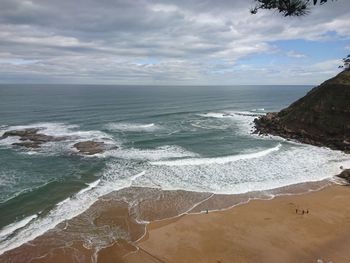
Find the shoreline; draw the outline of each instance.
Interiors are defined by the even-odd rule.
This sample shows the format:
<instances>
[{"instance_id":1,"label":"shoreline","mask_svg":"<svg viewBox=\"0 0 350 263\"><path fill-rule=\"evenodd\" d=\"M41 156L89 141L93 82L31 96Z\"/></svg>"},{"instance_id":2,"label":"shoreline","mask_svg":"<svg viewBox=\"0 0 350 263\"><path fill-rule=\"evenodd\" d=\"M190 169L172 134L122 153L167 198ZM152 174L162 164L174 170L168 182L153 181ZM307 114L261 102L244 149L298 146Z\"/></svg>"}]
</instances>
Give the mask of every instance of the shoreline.
<instances>
[{"instance_id":1,"label":"shoreline","mask_svg":"<svg viewBox=\"0 0 350 263\"><path fill-rule=\"evenodd\" d=\"M99 197L96 201L85 210L73 217L64 220L58 223L53 227L47 230L41 234L33 238L28 241L14 247L3 252L0 256L8 251L14 250L23 245L29 243L37 238L42 236L51 231L56 229L60 225L75 219L89 210L90 208L99 203L106 198L118 201L122 200L121 196L130 189L138 189L138 191L148 190L160 192L171 193L183 192L198 196L206 195L205 199L200 199L197 203L193 203L187 209L179 214L171 215L173 216L157 219L152 219L151 221L165 220L178 217L187 214L201 213L207 209L211 212L216 211L220 211L230 209L238 205L244 204L252 200L259 199L268 200L280 195L299 194L303 194L312 191L317 191L328 185L333 183L336 177L335 176L316 181L311 181L298 183L275 188L264 190L258 190L235 194L215 193L200 191L193 191L178 189L170 189L166 190L158 188L131 186L120 189ZM138 224L143 225L151 222L143 219L139 220L136 217L135 222ZM89 184L88 184L86 188L82 189L79 193L88 191L91 187L91 185L98 181L96 180ZM26 220L29 218L37 218L40 214L35 214L23 219ZM58 203L64 203L72 197L70 197ZM14 222L14 224L21 223L21 220ZM134 200L129 199L129 203ZM22 227L22 226L14 231L15 232ZM341 180L339 177L335 180ZM205 207L205 203L209 203ZM114 195L118 196L116 199Z\"/></svg>"},{"instance_id":2,"label":"shoreline","mask_svg":"<svg viewBox=\"0 0 350 263\"><path fill-rule=\"evenodd\" d=\"M326 262L344 262L350 255L346 248L350 238L346 234L350 227L350 208L345 206L350 196L350 188L346 185L337 185L333 184L317 191L296 195L279 196L271 200L253 200L248 203L226 210L213 212L208 214L189 214L178 218L168 219L158 222L152 222L146 226L147 232L145 236L135 244L161 262L198 262L200 256L202 262L230 262L234 255L236 262L299 262L303 261L312 262L319 260ZM141 262L142 253L136 252L126 256L123 262ZM112 252L105 251L104 255Z\"/></svg>"},{"instance_id":3,"label":"shoreline","mask_svg":"<svg viewBox=\"0 0 350 263\"><path fill-rule=\"evenodd\" d=\"M42 261L35 260L32 262L56 262L55 257L58 261L59 253L77 254L87 262L92 262L91 258L100 257L106 249L118 247L118 253L128 254L129 250L133 252L138 249L138 245L148 233L147 227L154 224L165 224L169 220L175 221L187 216L204 215L206 210L211 214L234 210L237 207L248 205L256 200L269 201L284 196L306 195L310 192L316 192L334 186L335 182L329 179L316 182L302 183L295 185L264 191L260 191L237 195L218 195L207 193L190 192L178 190L174 191L162 191L164 190L132 187L111 193L103 197L86 211L73 219L61 223L51 230L31 241L14 249L5 252L0 257L5 262L19 262L15 260L26 254L28 259L39 258L46 259ZM92 243L87 245L85 241L90 238L93 232L97 233L93 238L100 240L104 239L105 243L98 247L94 247ZM107 235L116 230L124 232L121 236L115 235L106 239ZM127 199L139 202L135 207L130 207ZM87 235L76 235L79 231ZM67 257L66 262L73 262Z\"/></svg>"},{"instance_id":4,"label":"shoreline","mask_svg":"<svg viewBox=\"0 0 350 263\"><path fill-rule=\"evenodd\" d=\"M192 192L190 193L196 196L205 196L204 199L200 199L199 203L190 203L190 206L186 208L187 210L176 211L175 215L171 212L169 217L178 217L183 214L192 213L200 213L205 210L216 211L225 210L233 207L239 204L245 203L252 199L267 199L271 198L271 195L279 195L273 191L280 189L289 189L289 187L293 187L296 185L292 185L275 188L268 190L260 190L238 194L213 194L205 192ZM41 227L41 221L35 226L37 231L39 229L40 234L35 233L34 235L31 233L32 229L26 233L26 238L23 239L21 234L10 246L13 244L13 249L16 249L24 244L31 243L35 239L45 235L49 232L54 231L57 229L61 230L60 227L67 222L75 221L76 218L81 218L81 216L89 213L91 207L95 210L94 204L98 204L107 196L111 196L111 199L113 199L114 192L106 195L100 196L83 209L86 210L81 210L73 216L67 219L67 214L63 214L61 221L57 221L53 224L50 225L50 228ZM91 185L97 181L93 181L75 195L73 197L87 192ZM154 191L169 192L187 192L180 190L173 189L171 190L160 190L155 187ZM149 222L142 219L134 218L136 223L139 225L143 225ZM80 207L86 205L88 198L81 198ZM71 196L55 205L59 206L67 200L75 199ZM313 181L315 182L306 182L298 183L297 185L311 184L319 182ZM267 184L265 188L270 187L275 187L279 184ZM117 192L123 192L128 191L128 187L122 189ZM144 172L134 175L131 179L131 181L138 176ZM323 175L332 174L328 172L323 174L320 178L324 178ZM255 189L249 185L248 185L247 189ZM151 221L159 219L151 217ZM142 193L145 188L140 188ZM117 201L122 200L118 196ZM317 172L317 176L322 173ZM39 219L45 219L47 218L41 217ZM74 200L80 200L78 197ZM250 155L249 153L242 156ZM165 219L160 216L161 220ZM312 176L308 179L312 180ZM228 186L232 188L232 184ZM206 198L211 200L203 200ZM68 210L68 212L76 210ZM313 168L311 172L315 171ZM21 230L19 228L18 234ZM284 177L288 179L288 176ZM327 178L322 180L328 180ZM7 245L6 243L4 251ZM211 196L206 196L210 194ZM151 210L155 208L150 208Z\"/></svg>"}]
</instances>

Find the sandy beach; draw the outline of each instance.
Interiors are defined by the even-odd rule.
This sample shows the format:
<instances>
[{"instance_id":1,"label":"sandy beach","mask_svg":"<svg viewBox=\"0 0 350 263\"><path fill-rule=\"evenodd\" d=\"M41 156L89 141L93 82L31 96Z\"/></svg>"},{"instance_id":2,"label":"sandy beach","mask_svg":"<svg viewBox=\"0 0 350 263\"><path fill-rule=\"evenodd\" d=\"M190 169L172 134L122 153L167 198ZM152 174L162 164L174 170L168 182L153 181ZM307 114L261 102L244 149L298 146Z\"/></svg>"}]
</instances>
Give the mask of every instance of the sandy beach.
<instances>
[{"instance_id":1,"label":"sandy beach","mask_svg":"<svg viewBox=\"0 0 350 263\"><path fill-rule=\"evenodd\" d=\"M317 183L300 185L288 189L273 190L274 192L285 191L282 195L269 200L269 193L238 195L212 195L181 191L164 191L153 189L132 188L106 196L81 215L60 225L32 241L7 252L0 256L0 262L63 262L100 262L306 262L347 262L350 252L347 248L350 241L350 208L348 204L350 196L350 187L335 184L327 181ZM139 198L139 204L131 209L123 202L117 201L119 195L127 198ZM206 212L205 206L211 210L227 207L230 203L234 207L217 211ZM150 222L138 222L140 216ZM244 198L252 199L255 195L254 199L244 203ZM314 190L305 194L306 188ZM101 246L91 246L97 243ZM324 189L315 191L320 187Z\"/></svg>"},{"instance_id":2,"label":"sandy beach","mask_svg":"<svg viewBox=\"0 0 350 263\"><path fill-rule=\"evenodd\" d=\"M153 256L153 261L149 258L150 262L299 262L316 262L321 259L325 262L348 262L350 255L348 247L350 240L350 209L348 205L350 194L350 188L346 186L340 186L334 185L319 191L301 195L281 196L271 200L254 200L246 204L224 211L198 215L187 215L179 218L150 223L147 227L147 235L136 244L142 249L123 258L125 262L144 262L145 251ZM109 257L100 262L114 262L111 252ZM106 250L103 254L107 256Z\"/></svg>"}]
</instances>

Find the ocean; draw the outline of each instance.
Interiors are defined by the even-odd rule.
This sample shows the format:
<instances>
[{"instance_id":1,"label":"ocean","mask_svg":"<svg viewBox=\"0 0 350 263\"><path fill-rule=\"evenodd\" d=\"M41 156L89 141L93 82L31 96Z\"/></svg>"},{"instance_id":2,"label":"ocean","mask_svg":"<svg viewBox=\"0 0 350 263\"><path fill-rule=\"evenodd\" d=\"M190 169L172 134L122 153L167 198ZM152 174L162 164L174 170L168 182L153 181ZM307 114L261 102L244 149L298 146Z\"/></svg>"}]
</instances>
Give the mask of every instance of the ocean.
<instances>
[{"instance_id":1,"label":"ocean","mask_svg":"<svg viewBox=\"0 0 350 263\"><path fill-rule=\"evenodd\" d=\"M312 87L308 86L116 86L82 85L0 85L0 135L9 130L39 127L44 134L56 136L67 136L68 140L45 143L40 149L28 149L11 145L19 139L12 137L0 140L0 254L35 238L59 223L78 215L91 206L98 198L111 192L132 186L156 188L166 190L181 190L222 194L234 194L266 190L304 182L324 180L340 172L339 166L349 163L349 157L338 151L287 141L282 138L252 134L254 118L271 111L278 111L306 94ZM86 140L100 141L112 146L110 150L91 156L80 155L72 147L75 143Z\"/></svg>"}]
</instances>

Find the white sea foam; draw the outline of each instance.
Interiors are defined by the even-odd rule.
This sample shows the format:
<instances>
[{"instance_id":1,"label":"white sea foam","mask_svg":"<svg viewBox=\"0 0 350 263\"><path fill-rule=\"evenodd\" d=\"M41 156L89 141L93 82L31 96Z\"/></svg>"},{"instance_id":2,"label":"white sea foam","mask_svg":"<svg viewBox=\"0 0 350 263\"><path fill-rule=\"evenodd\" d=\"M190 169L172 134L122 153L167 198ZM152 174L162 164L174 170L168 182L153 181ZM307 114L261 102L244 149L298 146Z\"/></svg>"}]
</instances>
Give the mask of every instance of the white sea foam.
<instances>
[{"instance_id":1,"label":"white sea foam","mask_svg":"<svg viewBox=\"0 0 350 263\"><path fill-rule=\"evenodd\" d=\"M11 234L17 230L24 227L33 220L39 216L36 215L31 215L19 221L13 223L7 226L6 226L0 230L0 240L2 240L7 236Z\"/></svg>"},{"instance_id":2,"label":"white sea foam","mask_svg":"<svg viewBox=\"0 0 350 263\"><path fill-rule=\"evenodd\" d=\"M253 191L261 191L303 182L322 180L340 172L339 166L350 167L349 156L337 151L311 146L281 142L277 146L257 152L211 158L202 158L197 154L175 145L160 147L153 149L122 148L108 151L97 156L112 157L108 166L99 180L91 183L75 195L62 201L45 217L33 218L21 227L11 228L5 231L7 227L0 231L0 237L6 237L0 244L0 254L31 240L64 221L74 217L86 210L101 196L129 186L154 187L169 190L179 189L191 191L219 193L224 194L235 194ZM40 126L45 128L45 134L60 136L68 136L75 134L77 138L89 138L95 136L101 140L108 140L108 135L99 131L79 131L77 126L69 126L62 124L55 124L56 128L50 124ZM247 134L252 121L258 115L250 112L229 112L225 113L206 113L205 117L232 121ZM10 229L16 230L16 235L8 237ZM37 123L31 127L38 127Z\"/></svg>"},{"instance_id":3,"label":"white sea foam","mask_svg":"<svg viewBox=\"0 0 350 263\"><path fill-rule=\"evenodd\" d=\"M191 122L191 126L195 127L196 128L204 129L215 130L224 130L228 129L231 125L227 123L223 123L219 125L217 124L219 123L211 123L205 120L196 120Z\"/></svg>"},{"instance_id":4,"label":"white sea foam","mask_svg":"<svg viewBox=\"0 0 350 263\"><path fill-rule=\"evenodd\" d=\"M15 228L18 232L15 236L8 239L4 239L0 244L0 255L7 251L17 247L43 234L50 229L54 228L58 224L66 220L68 220L80 214L90 207L100 196L105 195L113 191L119 190L132 185L133 181L145 175L145 170L132 175L130 173L136 170L130 169L122 169L121 163L111 163L105 171L104 175L102 176L101 181L92 183L89 190L78 193L74 196L66 199L60 203L44 217L35 219L34 217L21 223L21 228L9 225L0 231L0 236L8 235L8 233L12 233Z\"/></svg>"},{"instance_id":5,"label":"white sea foam","mask_svg":"<svg viewBox=\"0 0 350 263\"><path fill-rule=\"evenodd\" d=\"M42 122L38 122L40 123L36 123L25 125L24 125L7 126L6 129L2 129L3 132L13 130L22 130L32 128L39 128L43 130L41 131L45 131L45 134L50 135L54 135L59 136L67 134L70 129L78 128L78 126L74 125L67 125L63 123L56 123Z\"/></svg>"},{"instance_id":6,"label":"white sea foam","mask_svg":"<svg viewBox=\"0 0 350 263\"><path fill-rule=\"evenodd\" d=\"M7 127L6 131L13 130L19 130L31 128L38 128L42 130L40 132L50 136L65 136L73 138L88 139L92 140L95 139L99 140L108 139L112 140L111 136L101 131L97 130L87 130L89 131L80 130L78 125L69 124L52 122L43 122L39 123L35 123L27 125L11 126Z\"/></svg>"},{"instance_id":7,"label":"white sea foam","mask_svg":"<svg viewBox=\"0 0 350 263\"><path fill-rule=\"evenodd\" d=\"M112 159L100 180L94 182L74 196L58 204L47 216L33 220L17 231L15 236L1 242L0 247L0 254L7 250L11 249L31 240L56 226L60 222L72 218L86 210L101 196L129 186L156 187L166 190L182 189L182 190L228 194L235 194L253 191L261 191L303 182L322 180L340 172L340 166L349 167L350 163L349 156L338 151L310 146L283 143L275 147L258 152L249 154L216 158L191 158L183 160L163 160L157 152L157 157L161 160L152 164L148 162L134 162L130 160ZM155 158L143 156L147 159Z\"/></svg>"},{"instance_id":8,"label":"white sea foam","mask_svg":"<svg viewBox=\"0 0 350 263\"><path fill-rule=\"evenodd\" d=\"M131 123L121 122L119 123L110 123L106 125L107 129L110 130L114 131L133 132L150 132L161 129L161 127L160 126L153 123L146 124L138 123Z\"/></svg>"},{"instance_id":9,"label":"white sea foam","mask_svg":"<svg viewBox=\"0 0 350 263\"><path fill-rule=\"evenodd\" d=\"M231 156L223 157L225 159L207 158L200 159L200 158L180 160L173 160L154 162L146 168L148 174L135 182L136 186L143 186L158 187L169 190L180 189L192 191L209 192L225 194L235 194L253 191L261 191L309 181L317 181L329 178L334 175L339 174L340 170L339 166L350 167L350 160L349 156L341 152L313 146L297 145L287 143L283 143L279 150L274 148L261 152L257 155L236 156L231 162Z\"/></svg>"},{"instance_id":10,"label":"white sea foam","mask_svg":"<svg viewBox=\"0 0 350 263\"><path fill-rule=\"evenodd\" d=\"M203 114L199 114L199 116L203 117L214 118L227 118L225 119L235 118L238 116L252 117L256 117L264 114L262 113L246 111L226 111L224 112L211 112Z\"/></svg>"},{"instance_id":11,"label":"white sea foam","mask_svg":"<svg viewBox=\"0 0 350 263\"><path fill-rule=\"evenodd\" d=\"M71 198L69 197L57 203L56 206L59 207L71 200Z\"/></svg>"},{"instance_id":12,"label":"white sea foam","mask_svg":"<svg viewBox=\"0 0 350 263\"><path fill-rule=\"evenodd\" d=\"M199 114L199 116L208 118L212 118L221 119L226 122L231 120L233 125L234 123L237 128L238 130L241 135L247 135L251 136L251 135L254 125L253 120L259 116L264 115L264 113L245 111L226 111L224 112L211 112L203 114Z\"/></svg>"},{"instance_id":13,"label":"white sea foam","mask_svg":"<svg viewBox=\"0 0 350 263\"><path fill-rule=\"evenodd\" d=\"M154 161L175 158L190 157L194 157L198 154L188 151L180 146L174 146L166 145L164 146L158 147L154 149L148 149L126 148L121 148L103 153L97 156L106 157L111 157L129 160L133 160Z\"/></svg>"},{"instance_id":14,"label":"white sea foam","mask_svg":"<svg viewBox=\"0 0 350 263\"><path fill-rule=\"evenodd\" d=\"M177 166L192 166L216 164L223 164L237 161L263 157L264 156L276 151L277 151L281 148L281 144L278 144L278 145L272 148L257 152L246 154L241 154L221 157L211 158L198 158L180 159L176 160L164 161L151 162L152 165L156 165Z\"/></svg>"},{"instance_id":15,"label":"white sea foam","mask_svg":"<svg viewBox=\"0 0 350 263\"><path fill-rule=\"evenodd\" d=\"M19 137L15 136L17 137L8 137L4 139L0 139L0 145L3 146L9 146L13 144L13 143L17 143L20 142ZM0 138L2 135L3 134L0 134Z\"/></svg>"},{"instance_id":16,"label":"white sea foam","mask_svg":"<svg viewBox=\"0 0 350 263\"><path fill-rule=\"evenodd\" d=\"M208 112L210 113L198 114L198 116L210 118L231 118L231 116L227 114L223 113L222 113Z\"/></svg>"},{"instance_id":17,"label":"white sea foam","mask_svg":"<svg viewBox=\"0 0 350 263\"><path fill-rule=\"evenodd\" d=\"M255 112L254 113L250 112L242 111L234 111L232 112L227 112L227 114L229 114L236 123L240 134L242 135L246 135L251 136L254 126L254 122L253 124L254 119L264 114L259 113Z\"/></svg>"},{"instance_id":18,"label":"white sea foam","mask_svg":"<svg viewBox=\"0 0 350 263\"><path fill-rule=\"evenodd\" d=\"M21 130L31 128L37 128L41 129L40 132L46 135L58 137L68 137L64 140L55 142L55 141L42 144L40 148L34 151L23 151L23 153L28 154L35 154L40 152L44 152L45 154L52 153L54 154L62 152L68 152L73 150L72 145L77 142L82 141L88 140L101 141L108 145L108 144L112 145L119 144L114 140L112 136L108 134L98 130L79 130L79 126L61 123L51 123L35 123L27 125L8 126L4 129L0 130L1 136L5 131L16 130ZM0 145L6 146L10 146L14 143L19 142L19 137L16 136L12 137L13 136L5 138L7 139L0 140Z\"/></svg>"},{"instance_id":19,"label":"white sea foam","mask_svg":"<svg viewBox=\"0 0 350 263\"><path fill-rule=\"evenodd\" d=\"M99 179L95 181L87 185L89 186L79 191L78 194L81 194L94 188L97 187L101 180L102 179Z\"/></svg>"}]
</instances>

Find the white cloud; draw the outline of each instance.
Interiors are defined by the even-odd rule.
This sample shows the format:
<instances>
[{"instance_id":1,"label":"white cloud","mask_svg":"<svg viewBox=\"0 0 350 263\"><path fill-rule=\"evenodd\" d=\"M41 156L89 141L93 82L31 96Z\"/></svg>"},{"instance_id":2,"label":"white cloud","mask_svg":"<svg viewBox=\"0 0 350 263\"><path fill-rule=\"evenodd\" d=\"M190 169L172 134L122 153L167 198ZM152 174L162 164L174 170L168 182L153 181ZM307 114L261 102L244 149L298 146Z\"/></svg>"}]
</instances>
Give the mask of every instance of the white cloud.
<instances>
[{"instance_id":1,"label":"white cloud","mask_svg":"<svg viewBox=\"0 0 350 263\"><path fill-rule=\"evenodd\" d=\"M247 81L254 82L251 76L259 76L259 84L268 83L281 73L277 65L261 66L238 65L242 58L258 54L267 54L273 57L277 50L271 41L301 39L316 41L350 37L350 17L348 12L350 5L349 1L337 1L313 9L311 15L301 18L285 18L268 11L263 11L253 16L248 13L252 3L245 0L194 1L122 0L106 0L102 3L92 0L78 1L61 0L35 1L13 0L2 0L0 12L0 43L1 47L0 60L0 78L6 81L15 81L68 82L125 83L210 84L226 82L239 84ZM288 66L295 70L287 74L305 76L312 72L312 66L298 64ZM310 58L305 54L291 50L285 55L295 58ZM305 83L325 78L315 73L319 77L299 78ZM153 59L154 63L134 63L137 61ZM331 73L331 66L327 69L318 66L321 71ZM292 80L285 78L286 84ZM313 63L310 59L304 63ZM285 80L282 76L278 81ZM256 75L251 74L253 70Z\"/></svg>"}]
</instances>

